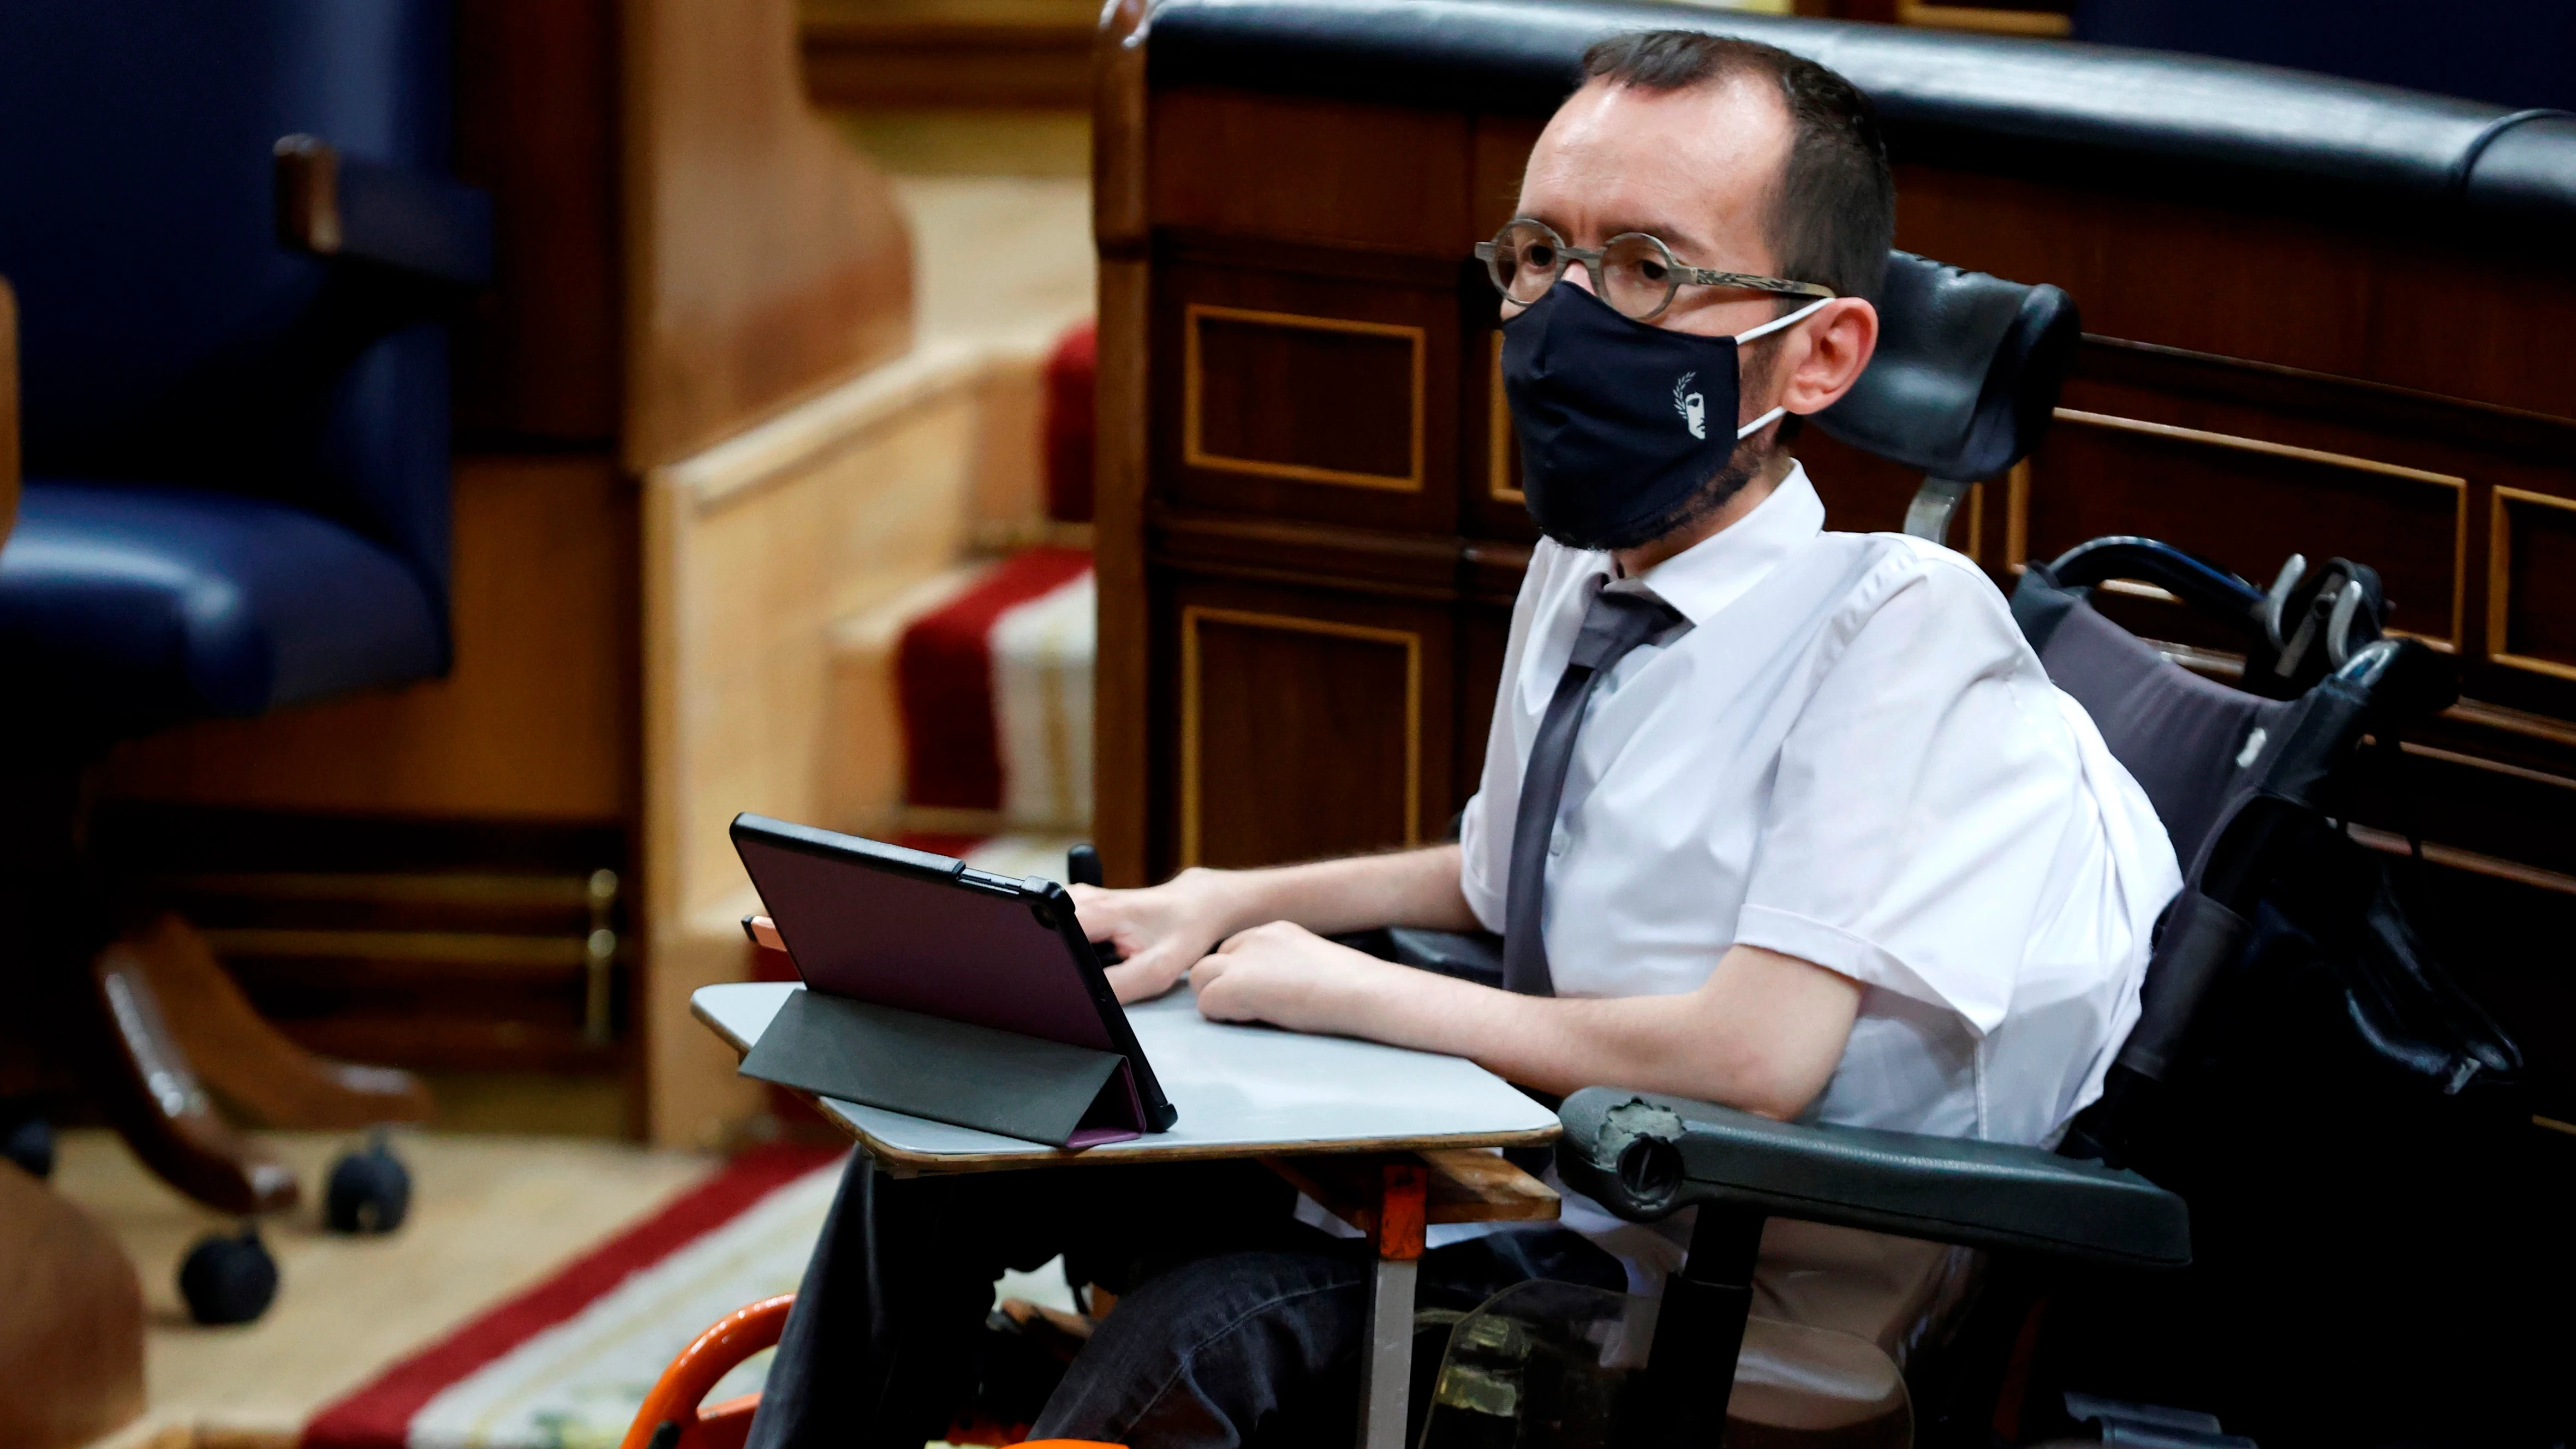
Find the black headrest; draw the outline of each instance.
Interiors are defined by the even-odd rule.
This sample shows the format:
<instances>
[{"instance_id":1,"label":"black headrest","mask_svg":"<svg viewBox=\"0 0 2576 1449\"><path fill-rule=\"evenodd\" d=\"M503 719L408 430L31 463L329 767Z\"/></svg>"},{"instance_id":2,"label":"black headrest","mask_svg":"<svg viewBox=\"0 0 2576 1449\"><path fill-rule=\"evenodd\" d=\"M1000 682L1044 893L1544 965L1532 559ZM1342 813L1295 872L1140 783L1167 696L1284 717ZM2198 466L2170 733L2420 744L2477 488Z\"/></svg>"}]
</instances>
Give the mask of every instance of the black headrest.
<instances>
[{"instance_id":1,"label":"black headrest","mask_svg":"<svg viewBox=\"0 0 2576 1449\"><path fill-rule=\"evenodd\" d=\"M2051 416L2081 328L2074 300L2056 286L2022 284L1893 251L1878 303L1882 330L1874 358L1849 394L1814 419L1817 426L1840 441L1941 478L1973 482L1999 475L2034 449Z\"/></svg>"}]
</instances>

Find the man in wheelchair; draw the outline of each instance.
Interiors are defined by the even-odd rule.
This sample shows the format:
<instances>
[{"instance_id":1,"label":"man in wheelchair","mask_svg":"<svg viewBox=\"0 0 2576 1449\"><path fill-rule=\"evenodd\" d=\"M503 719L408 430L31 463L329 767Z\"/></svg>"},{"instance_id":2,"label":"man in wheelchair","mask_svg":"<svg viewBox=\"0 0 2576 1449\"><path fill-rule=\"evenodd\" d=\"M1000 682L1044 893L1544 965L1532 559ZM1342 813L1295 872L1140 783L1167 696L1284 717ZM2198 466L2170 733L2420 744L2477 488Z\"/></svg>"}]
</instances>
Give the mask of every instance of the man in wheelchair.
<instances>
[{"instance_id":1,"label":"man in wheelchair","mask_svg":"<svg viewBox=\"0 0 2576 1449\"><path fill-rule=\"evenodd\" d=\"M1603 41L1531 156L1515 219L1482 248L1502 300L1505 376L1539 543L1519 594L1481 782L1454 845L1258 871L1191 870L1150 890L1076 892L1089 933L1124 955L1109 977L1128 1001L1193 983L1205 1014L1459 1054L1544 1094L1610 1084L1793 1119L2024 1145L2052 1145L2094 1097L2137 1013L2152 930L2182 880L2157 813L2081 707L2052 684L1995 588L1967 559L1914 537L1836 533L1789 445L1801 420L1840 400L1873 357L1894 187L1873 117L1849 83L1809 61L1741 40L1663 31ZM1066 1254L1078 1274L1124 1293L1051 1399L1036 1432L1152 1446L1237 1444L1303 1420L1346 1434L1368 1265L1292 1212L1286 1191L1245 1166L1057 1173L1035 1190L1004 1177L896 1182L855 1166L790 1321L752 1442L917 1444L942 1426L996 1269ZM1517 1279L1552 1276L1651 1295L1684 1257L1688 1214L1635 1225L1569 1188L1562 1225L1433 1238L1421 1294L1468 1307ZM1893 1347L1942 1286L1947 1249L1847 1230L1776 1225L1766 1243L1765 1303L1778 1315L1822 1314ZM1502 976L1495 986L1388 962L1327 938L1387 925L1502 934ZM1858 1269L1822 1292L1818 1263Z\"/></svg>"}]
</instances>

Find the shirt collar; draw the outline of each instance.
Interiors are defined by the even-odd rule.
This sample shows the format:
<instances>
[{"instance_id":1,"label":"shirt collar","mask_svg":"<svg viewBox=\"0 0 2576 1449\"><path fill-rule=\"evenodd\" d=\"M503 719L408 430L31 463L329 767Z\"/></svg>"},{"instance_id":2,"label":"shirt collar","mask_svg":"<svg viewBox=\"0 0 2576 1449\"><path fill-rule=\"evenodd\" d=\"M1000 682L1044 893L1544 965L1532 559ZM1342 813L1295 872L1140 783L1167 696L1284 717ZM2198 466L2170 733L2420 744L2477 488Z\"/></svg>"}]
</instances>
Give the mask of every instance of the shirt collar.
<instances>
[{"instance_id":1,"label":"shirt collar","mask_svg":"<svg viewBox=\"0 0 2576 1449\"><path fill-rule=\"evenodd\" d=\"M1793 551L1822 532L1826 512L1800 464L1794 463L1790 473L1761 504L1730 526L1648 570L1639 580L1697 627L1747 593Z\"/></svg>"}]
</instances>

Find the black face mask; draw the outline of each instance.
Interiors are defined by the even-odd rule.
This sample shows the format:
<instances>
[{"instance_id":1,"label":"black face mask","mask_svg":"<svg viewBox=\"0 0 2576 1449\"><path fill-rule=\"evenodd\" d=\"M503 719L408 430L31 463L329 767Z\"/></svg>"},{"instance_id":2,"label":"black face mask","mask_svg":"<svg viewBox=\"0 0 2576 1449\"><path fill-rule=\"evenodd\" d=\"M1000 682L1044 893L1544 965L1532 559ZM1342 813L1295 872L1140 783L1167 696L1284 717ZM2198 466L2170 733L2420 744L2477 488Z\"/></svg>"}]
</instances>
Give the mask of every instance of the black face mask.
<instances>
[{"instance_id":1,"label":"black face mask","mask_svg":"<svg viewBox=\"0 0 2576 1449\"><path fill-rule=\"evenodd\" d=\"M1561 281L1504 326L1503 381L1520 446L1526 507L1548 535L1577 548L1623 546L1643 528L1683 507L1728 464L1738 441L1783 415L1779 407L1741 428L1726 427L1739 413L1739 345L1792 324L1824 305L1822 299L1737 336L1708 336L1657 327L1625 317L1585 290Z\"/></svg>"}]
</instances>

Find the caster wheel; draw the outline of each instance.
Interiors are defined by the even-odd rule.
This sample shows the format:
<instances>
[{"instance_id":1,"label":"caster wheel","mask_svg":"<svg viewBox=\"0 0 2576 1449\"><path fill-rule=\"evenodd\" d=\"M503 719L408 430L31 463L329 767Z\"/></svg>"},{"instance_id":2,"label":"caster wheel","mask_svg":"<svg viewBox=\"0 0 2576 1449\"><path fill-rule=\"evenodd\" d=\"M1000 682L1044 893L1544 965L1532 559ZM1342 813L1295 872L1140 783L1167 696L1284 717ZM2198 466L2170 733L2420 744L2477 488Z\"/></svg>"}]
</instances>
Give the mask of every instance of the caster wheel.
<instances>
[{"instance_id":1,"label":"caster wheel","mask_svg":"<svg viewBox=\"0 0 2576 1449\"><path fill-rule=\"evenodd\" d=\"M56 1161L56 1140L51 1124L41 1116L14 1120L0 1119L0 1159L6 1159L40 1180L49 1178Z\"/></svg>"},{"instance_id":2,"label":"caster wheel","mask_svg":"<svg viewBox=\"0 0 2576 1449\"><path fill-rule=\"evenodd\" d=\"M245 1225L238 1235L213 1234L199 1241L184 1259L179 1272L179 1288L193 1318L203 1325L243 1324L258 1319L274 1301L279 1281L277 1265L252 1225Z\"/></svg>"},{"instance_id":3,"label":"caster wheel","mask_svg":"<svg viewBox=\"0 0 2576 1449\"><path fill-rule=\"evenodd\" d=\"M351 1234L385 1234L398 1229L407 1215L412 1185L407 1168L389 1149L383 1133L376 1134L366 1148L345 1155L334 1164L327 1183L325 1219L331 1230Z\"/></svg>"}]
</instances>

